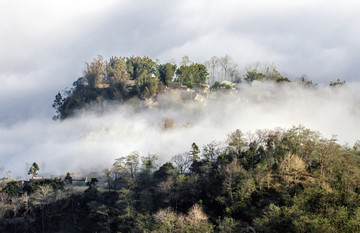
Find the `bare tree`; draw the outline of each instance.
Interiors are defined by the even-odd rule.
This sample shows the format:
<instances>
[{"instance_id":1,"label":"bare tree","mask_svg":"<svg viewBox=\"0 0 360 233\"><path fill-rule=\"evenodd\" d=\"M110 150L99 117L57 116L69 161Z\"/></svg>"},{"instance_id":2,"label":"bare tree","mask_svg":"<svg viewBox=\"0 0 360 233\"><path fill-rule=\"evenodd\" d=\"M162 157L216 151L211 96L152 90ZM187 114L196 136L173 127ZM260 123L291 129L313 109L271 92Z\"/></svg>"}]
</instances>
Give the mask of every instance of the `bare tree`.
<instances>
[{"instance_id":1,"label":"bare tree","mask_svg":"<svg viewBox=\"0 0 360 233\"><path fill-rule=\"evenodd\" d=\"M158 225L158 231L161 232L175 232L176 230L177 217L178 217L176 213L169 208L165 208L167 209L162 209L158 210L156 214L153 215L153 217L155 221Z\"/></svg>"},{"instance_id":2,"label":"bare tree","mask_svg":"<svg viewBox=\"0 0 360 233\"><path fill-rule=\"evenodd\" d=\"M28 210L28 196L26 193L18 197L13 197L9 198L9 204L10 208L13 212L14 231L16 233L17 231L17 225L18 221L17 216L19 209L23 208L24 206L25 212Z\"/></svg>"},{"instance_id":3,"label":"bare tree","mask_svg":"<svg viewBox=\"0 0 360 233\"><path fill-rule=\"evenodd\" d=\"M186 217L185 218L186 228L187 232L213 232L213 225L208 221L209 217L205 214L200 205L196 204L194 204L192 208L190 208Z\"/></svg>"},{"instance_id":4,"label":"bare tree","mask_svg":"<svg viewBox=\"0 0 360 233\"><path fill-rule=\"evenodd\" d=\"M53 189L50 185L43 185L45 186L40 186L31 196L30 198L31 202L34 206L39 206L41 210L41 216L42 228L42 232L45 233L45 207L55 199L55 193Z\"/></svg>"},{"instance_id":5,"label":"bare tree","mask_svg":"<svg viewBox=\"0 0 360 233\"><path fill-rule=\"evenodd\" d=\"M291 181L292 182L297 182L297 180L301 174L305 171L305 163L298 155L290 153L287 153L284 157L284 158L280 165L280 170L281 170L283 174L283 178L286 183L287 187L289 187Z\"/></svg>"},{"instance_id":6,"label":"bare tree","mask_svg":"<svg viewBox=\"0 0 360 233\"><path fill-rule=\"evenodd\" d=\"M225 80L232 81L239 81L240 79L240 75L236 68L238 66L229 55L225 55L224 57L218 57L214 56L210 58L210 60L205 62L205 66L207 67L209 74L209 85L213 85L218 81L220 82Z\"/></svg>"},{"instance_id":7,"label":"bare tree","mask_svg":"<svg viewBox=\"0 0 360 233\"><path fill-rule=\"evenodd\" d=\"M191 165L193 161L192 155L190 153L186 152L185 153L179 154L176 155L172 157L172 160L176 165L179 168L180 172L180 173L184 173L187 172L187 171Z\"/></svg>"},{"instance_id":8,"label":"bare tree","mask_svg":"<svg viewBox=\"0 0 360 233\"><path fill-rule=\"evenodd\" d=\"M189 58L189 56L185 55L182 59L182 61L180 63L181 66L188 66L188 65L192 64L192 63Z\"/></svg>"},{"instance_id":9,"label":"bare tree","mask_svg":"<svg viewBox=\"0 0 360 233\"><path fill-rule=\"evenodd\" d=\"M230 76L230 74L235 74L234 71L236 70L237 64L235 64L233 60L229 55L225 55L225 56L220 58L219 61L220 66L222 67L223 73L221 80L221 81L226 80L228 80L233 81Z\"/></svg>"},{"instance_id":10,"label":"bare tree","mask_svg":"<svg viewBox=\"0 0 360 233\"><path fill-rule=\"evenodd\" d=\"M203 150L202 155L206 160L213 162L215 162L218 156L223 152L221 148L219 148L219 144L217 142L213 141L203 146Z\"/></svg>"},{"instance_id":11,"label":"bare tree","mask_svg":"<svg viewBox=\"0 0 360 233\"><path fill-rule=\"evenodd\" d=\"M210 58L210 60L205 62L205 66L207 67L209 74L209 81L210 85L213 85L215 83L217 75L217 72L219 64L219 58L218 58L215 56L214 56Z\"/></svg>"}]
</instances>

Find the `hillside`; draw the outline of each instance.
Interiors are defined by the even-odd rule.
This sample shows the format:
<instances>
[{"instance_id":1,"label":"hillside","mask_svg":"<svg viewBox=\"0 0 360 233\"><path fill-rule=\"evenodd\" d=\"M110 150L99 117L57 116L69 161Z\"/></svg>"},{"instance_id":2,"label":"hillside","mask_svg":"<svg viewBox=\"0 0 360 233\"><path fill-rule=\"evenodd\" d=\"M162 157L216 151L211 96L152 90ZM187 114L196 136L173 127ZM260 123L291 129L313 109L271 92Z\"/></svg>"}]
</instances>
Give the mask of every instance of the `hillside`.
<instances>
[{"instance_id":1,"label":"hillside","mask_svg":"<svg viewBox=\"0 0 360 233\"><path fill-rule=\"evenodd\" d=\"M29 179L12 179L10 170L0 181L0 232L7 232L350 232L360 232L360 140L354 141L353 145L339 143L336 136L325 137L319 132L300 125L287 128L259 129L261 125L277 124L297 120L318 124L332 118L340 128L345 122L339 122L337 112L353 126L358 112L359 103L353 87L348 89L344 81L337 80L322 88L305 77L294 80L282 76L273 65L257 68L250 68L241 76L237 71L236 66L228 57L220 58L216 64L226 60L228 66L212 66L210 62L203 64L193 63L185 56L180 66L170 63L162 64L147 57L111 57L107 62L100 57L86 64L84 74L73 83L73 87L56 95L53 107L57 110L54 118L63 120L49 123L48 136L53 140L49 150L53 152L48 158L47 164L35 160L28 169ZM43 164L51 168L46 172L54 178L43 176ZM247 132L249 123L259 128ZM42 140L39 147L42 153L44 149ZM351 140L358 134L351 132ZM247 129L237 129L239 125Z\"/></svg>"},{"instance_id":2,"label":"hillside","mask_svg":"<svg viewBox=\"0 0 360 233\"><path fill-rule=\"evenodd\" d=\"M142 156L136 151L126 156L116 159L113 166L105 169L100 177L87 179L87 188L82 192L72 181L71 173L66 176L64 182L59 180L48 180L25 183L2 180L0 205L1 216L0 231L5 232L49 232L350 232L358 232L360 228L360 145L359 140L353 147L341 146L335 140L322 137L318 132L300 126L285 130L260 130L253 134L246 136L238 129L227 135L224 147L213 141L200 148L194 143L188 146L190 150L172 157L171 161L159 165L155 154Z\"/></svg>"},{"instance_id":3,"label":"hillside","mask_svg":"<svg viewBox=\"0 0 360 233\"><path fill-rule=\"evenodd\" d=\"M182 90L189 93L183 93L181 99L186 100L202 100L209 97L209 92L236 90L238 83L244 83L251 84L259 82L272 82L279 85L293 82L301 86L309 88L316 87L316 84L309 80L304 76L292 81L278 72L274 64L266 65L261 68L256 65L252 67L247 67L247 71L244 75L240 75L236 65L232 60L230 56L226 55L225 57L214 57L203 64L195 63L191 62L187 56L184 57L179 67L174 63L170 63L160 64L158 60L155 61L148 57L140 57L136 56L126 57L119 57L113 56L108 61L99 56L91 62L87 63L82 77L79 78L74 82L72 87L63 92L59 92L55 97L53 107L56 111L55 119L63 119L75 115L77 111L91 108L91 106L101 107L106 102L123 103L132 102L136 103L142 100L148 100L152 98L155 102L157 96L175 90ZM332 80L328 86L334 87L344 85L345 81L338 80L334 82Z\"/></svg>"}]
</instances>

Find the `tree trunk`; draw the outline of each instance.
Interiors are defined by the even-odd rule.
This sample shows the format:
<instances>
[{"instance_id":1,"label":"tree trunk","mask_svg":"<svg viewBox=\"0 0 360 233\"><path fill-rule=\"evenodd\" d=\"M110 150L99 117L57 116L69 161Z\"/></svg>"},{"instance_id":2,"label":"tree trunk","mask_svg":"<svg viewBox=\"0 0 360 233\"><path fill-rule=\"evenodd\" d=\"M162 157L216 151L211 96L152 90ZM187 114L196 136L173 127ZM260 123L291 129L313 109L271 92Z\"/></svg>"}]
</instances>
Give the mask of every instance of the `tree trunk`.
<instances>
[{"instance_id":1,"label":"tree trunk","mask_svg":"<svg viewBox=\"0 0 360 233\"><path fill-rule=\"evenodd\" d=\"M76 224L76 219L75 212L74 203L74 199L72 199L72 207L73 217L73 221L74 227Z\"/></svg>"},{"instance_id":2,"label":"tree trunk","mask_svg":"<svg viewBox=\"0 0 360 233\"><path fill-rule=\"evenodd\" d=\"M17 215L17 211L14 211L14 232L17 233L17 220L16 219Z\"/></svg>"},{"instance_id":3,"label":"tree trunk","mask_svg":"<svg viewBox=\"0 0 360 233\"><path fill-rule=\"evenodd\" d=\"M45 209L44 211L44 205L41 209L42 215L42 232L45 233L45 223L44 219L45 215L44 213Z\"/></svg>"}]
</instances>

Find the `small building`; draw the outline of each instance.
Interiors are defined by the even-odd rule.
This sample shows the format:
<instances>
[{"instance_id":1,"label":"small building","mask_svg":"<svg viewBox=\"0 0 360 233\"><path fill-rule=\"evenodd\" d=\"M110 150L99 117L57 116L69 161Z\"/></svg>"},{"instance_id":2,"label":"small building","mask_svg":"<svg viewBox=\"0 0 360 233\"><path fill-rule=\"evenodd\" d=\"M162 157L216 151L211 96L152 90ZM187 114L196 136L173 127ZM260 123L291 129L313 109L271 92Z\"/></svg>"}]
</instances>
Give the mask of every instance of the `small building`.
<instances>
[{"instance_id":1,"label":"small building","mask_svg":"<svg viewBox=\"0 0 360 233\"><path fill-rule=\"evenodd\" d=\"M70 174L72 178L72 185L75 186L85 186L87 181L88 181L88 176L86 174L78 173L72 173Z\"/></svg>"},{"instance_id":2,"label":"small building","mask_svg":"<svg viewBox=\"0 0 360 233\"><path fill-rule=\"evenodd\" d=\"M39 177L35 176L29 179L29 181L30 183L42 181L44 180L44 177Z\"/></svg>"}]
</instances>

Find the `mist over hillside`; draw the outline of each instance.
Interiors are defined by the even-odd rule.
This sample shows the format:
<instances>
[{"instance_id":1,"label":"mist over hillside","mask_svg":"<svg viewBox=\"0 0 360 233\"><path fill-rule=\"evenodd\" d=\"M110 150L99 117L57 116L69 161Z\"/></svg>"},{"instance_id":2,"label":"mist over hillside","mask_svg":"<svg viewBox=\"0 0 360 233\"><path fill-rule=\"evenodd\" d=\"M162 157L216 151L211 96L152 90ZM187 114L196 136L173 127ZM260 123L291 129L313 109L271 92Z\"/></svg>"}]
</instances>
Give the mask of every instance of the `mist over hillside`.
<instances>
[{"instance_id":1,"label":"mist over hillside","mask_svg":"<svg viewBox=\"0 0 360 233\"><path fill-rule=\"evenodd\" d=\"M201 101L184 101L179 99L180 94L177 90L158 96L153 101L158 103L150 105L143 101L124 104L105 103L102 109L97 108L77 113L74 117L61 121L55 121L48 119L31 119L0 129L1 147L0 145L1 162L4 171L13 170L14 177L26 175L27 168L33 161L37 161L41 168L40 174L64 174L68 171L74 172L94 170L98 170L111 166L115 158L127 155L136 149L142 155L153 153L158 154L161 162L168 161L172 156L189 150L192 143L196 142L199 146L215 141L221 144L226 135L238 128L244 132L254 132L259 129L273 129L278 127L289 128L295 125L301 125L320 132L324 137L331 138L334 134L341 144L348 143L351 147L359 138L360 126L357 121L360 117L360 108L359 83L350 83L338 88L331 88L327 86L319 86L315 88L305 88L293 83L281 85L266 82L251 85L241 84L236 92L223 93L219 92L211 93L208 99ZM168 119L171 123L169 127L164 127L164 122Z\"/></svg>"},{"instance_id":2,"label":"mist over hillside","mask_svg":"<svg viewBox=\"0 0 360 233\"><path fill-rule=\"evenodd\" d=\"M194 1L98 0L34 0L0 0L0 232L87 232L255 232L259 233L278 232L306 233L311 232L351 233L360 231L360 32L360 1L249 0L233 1L200 0Z\"/></svg>"}]
</instances>

